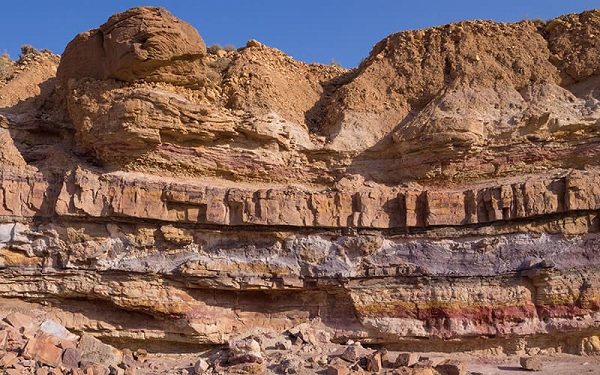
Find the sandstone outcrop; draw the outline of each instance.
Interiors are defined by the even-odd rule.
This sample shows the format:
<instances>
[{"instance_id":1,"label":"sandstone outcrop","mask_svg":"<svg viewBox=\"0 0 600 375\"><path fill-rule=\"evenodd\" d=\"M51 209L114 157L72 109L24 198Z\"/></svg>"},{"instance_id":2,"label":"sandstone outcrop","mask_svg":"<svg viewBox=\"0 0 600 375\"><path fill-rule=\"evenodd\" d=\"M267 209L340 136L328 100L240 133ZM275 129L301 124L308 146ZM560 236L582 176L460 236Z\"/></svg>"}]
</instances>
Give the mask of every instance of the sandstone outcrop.
<instances>
[{"instance_id":1,"label":"sandstone outcrop","mask_svg":"<svg viewBox=\"0 0 600 375\"><path fill-rule=\"evenodd\" d=\"M315 347L359 340L366 345L401 345L404 350L482 351L523 355L538 351L600 354L600 102L597 53L600 11L590 11L545 22L523 21L512 25L476 20L394 34L378 43L360 66L351 70L300 62L255 41L237 51L207 51L196 30L159 8L137 8L112 16L103 26L77 36L62 54L56 77L57 57L46 52L34 64L0 85L15 92L0 102L0 297L44 301L85 344L102 346L93 336L125 349L151 343L158 352L164 347L232 344L224 355L197 366L235 366L240 371L298 371L298 357L282 358L272 369L256 330L267 329L278 332L273 348ZM316 367L339 373L394 364L383 352L346 349L334 360L313 359ZM406 352L397 364L409 373L418 365L426 371L465 371L461 363L422 361ZM21 79L44 87L38 91L19 88ZM131 360L125 351L114 365Z\"/></svg>"},{"instance_id":2,"label":"sandstone outcrop","mask_svg":"<svg viewBox=\"0 0 600 375\"><path fill-rule=\"evenodd\" d=\"M163 8L137 7L110 17L107 22L98 28L80 34L67 45L57 72L58 78L65 80L72 78L78 79L87 77L98 79L113 78L120 81L133 82L141 80L150 82L157 81L181 85L198 85L202 79L201 58L206 52L206 46L195 28L173 16Z\"/></svg>"}]
</instances>

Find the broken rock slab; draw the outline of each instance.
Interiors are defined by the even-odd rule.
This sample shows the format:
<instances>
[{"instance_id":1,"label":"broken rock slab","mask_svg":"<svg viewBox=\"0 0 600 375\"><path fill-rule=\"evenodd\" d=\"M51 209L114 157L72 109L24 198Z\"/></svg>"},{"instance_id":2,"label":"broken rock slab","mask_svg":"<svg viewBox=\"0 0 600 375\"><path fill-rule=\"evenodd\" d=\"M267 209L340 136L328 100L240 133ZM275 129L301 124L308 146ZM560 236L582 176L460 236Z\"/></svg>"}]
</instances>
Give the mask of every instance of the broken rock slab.
<instances>
[{"instance_id":1,"label":"broken rock slab","mask_svg":"<svg viewBox=\"0 0 600 375\"><path fill-rule=\"evenodd\" d=\"M70 332L63 326L49 319L46 320L40 325L39 330L48 334L56 337L62 340L69 341L73 342L79 339L80 337Z\"/></svg>"},{"instance_id":2,"label":"broken rock slab","mask_svg":"<svg viewBox=\"0 0 600 375\"><path fill-rule=\"evenodd\" d=\"M29 340L23 351L23 357L26 359L32 359L52 367L57 367L61 364L62 349L57 346L58 340L56 337L39 331L35 336Z\"/></svg>"},{"instance_id":3,"label":"broken rock slab","mask_svg":"<svg viewBox=\"0 0 600 375\"><path fill-rule=\"evenodd\" d=\"M104 343L91 335L83 335L78 345L78 349L82 352L81 361L84 362L101 363L107 365L117 365L121 363L123 358L123 353L119 350L111 346Z\"/></svg>"},{"instance_id":4,"label":"broken rock slab","mask_svg":"<svg viewBox=\"0 0 600 375\"><path fill-rule=\"evenodd\" d=\"M14 312L5 317L5 321L9 323L12 326L17 329L21 332L27 331L33 329L35 325L32 317L26 315L18 312Z\"/></svg>"}]
</instances>

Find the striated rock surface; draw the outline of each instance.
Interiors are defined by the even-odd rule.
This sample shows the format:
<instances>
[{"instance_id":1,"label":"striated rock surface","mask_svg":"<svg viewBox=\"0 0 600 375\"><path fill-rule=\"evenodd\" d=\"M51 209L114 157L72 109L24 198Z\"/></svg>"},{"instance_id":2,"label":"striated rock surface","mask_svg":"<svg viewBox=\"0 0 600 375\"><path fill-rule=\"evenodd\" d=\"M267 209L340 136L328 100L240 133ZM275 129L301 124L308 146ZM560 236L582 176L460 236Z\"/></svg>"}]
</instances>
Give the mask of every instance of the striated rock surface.
<instances>
[{"instance_id":1,"label":"striated rock surface","mask_svg":"<svg viewBox=\"0 0 600 375\"><path fill-rule=\"evenodd\" d=\"M57 68L57 57L47 53L38 55L31 66L0 84L0 90L11 88L11 97L0 96L0 296L49 303L67 329L82 335L82 342L102 346L92 336L126 347L151 341L157 349L178 345L222 344L239 338L232 366L259 366L259 343L245 333L261 328L282 332L301 325L289 335L304 343L360 341L421 350L473 350L525 354L531 349L586 354L600 353L600 101L597 52L600 24L600 11L564 16L548 22L523 21L515 24L474 21L394 34L378 43L359 67L351 70L299 62L255 41L237 51L207 51L198 32L163 9L144 7L117 14L97 29L78 35L67 47ZM284 371L295 371L297 359L288 359ZM19 80L40 85L39 92L21 84ZM455 363L446 362L440 368L464 369ZM374 366L385 366L379 351ZM320 325L312 332L306 323Z\"/></svg>"}]
</instances>

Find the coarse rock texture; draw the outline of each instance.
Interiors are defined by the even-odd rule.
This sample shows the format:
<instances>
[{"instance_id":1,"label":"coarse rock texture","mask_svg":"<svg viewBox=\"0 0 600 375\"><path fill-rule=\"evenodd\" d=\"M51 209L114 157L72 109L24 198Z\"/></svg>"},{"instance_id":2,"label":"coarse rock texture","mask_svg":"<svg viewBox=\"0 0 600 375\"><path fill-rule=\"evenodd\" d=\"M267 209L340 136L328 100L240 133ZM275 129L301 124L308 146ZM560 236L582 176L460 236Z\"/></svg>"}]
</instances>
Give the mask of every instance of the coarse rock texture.
<instances>
[{"instance_id":1,"label":"coarse rock texture","mask_svg":"<svg viewBox=\"0 0 600 375\"><path fill-rule=\"evenodd\" d=\"M317 325L319 330L291 330L295 343L360 341L364 344L407 350L472 351L525 355L534 352L600 354L600 72L600 10L565 16L549 21L524 21L513 24L473 21L393 34L375 45L369 56L354 70L299 62L254 40L235 52L206 47L194 28L160 8L142 7L114 15L101 27L76 36L60 59L48 52L37 53L0 81L0 297L44 302L71 332L97 337L120 348L144 347L157 352L228 343L231 339L247 339L241 347L254 347L252 332L262 328L276 332ZM287 358L271 369L254 354L241 353L243 371L297 371L299 358ZM451 360L426 371L465 371ZM384 352L376 352L367 366L387 366ZM348 366L324 361L334 371L346 371Z\"/></svg>"},{"instance_id":2,"label":"coarse rock texture","mask_svg":"<svg viewBox=\"0 0 600 375\"><path fill-rule=\"evenodd\" d=\"M109 18L107 22L98 28L78 35L66 48L56 76L62 80L77 79L89 77L99 79L113 78L121 81L134 82L139 80L165 82L181 85L197 85L202 78L201 58L206 52L206 47L197 30L187 23L176 18L162 8L140 7L116 14Z\"/></svg>"}]
</instances>

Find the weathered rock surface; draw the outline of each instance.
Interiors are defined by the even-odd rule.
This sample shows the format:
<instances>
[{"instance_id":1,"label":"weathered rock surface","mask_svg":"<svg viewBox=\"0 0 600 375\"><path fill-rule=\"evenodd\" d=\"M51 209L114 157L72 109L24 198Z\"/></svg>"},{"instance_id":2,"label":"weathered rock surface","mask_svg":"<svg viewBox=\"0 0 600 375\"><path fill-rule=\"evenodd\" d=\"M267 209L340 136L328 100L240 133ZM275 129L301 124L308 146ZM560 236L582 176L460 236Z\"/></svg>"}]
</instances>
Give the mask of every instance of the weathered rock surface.
<instances>
[{"instance_id":1,"label":"weathered rock surface","mask_svg":"<svg viewBox=\"0 0 600 375\"><path fill-rule=\"evenodd\" d=\"M395 34L378 43L360 66L351 70L297 62L280 52L254 41L238 51L208 52L196 30L159 8L136 8L113 16L103 26L77 36L64 51L56 77L57 57L46 52L0 87L15 91L0 104L0 297L43 301L57 311L53 319L83 338L73 338L50 323L41 331L63 340L53 343L38 335L10 341L33 357L46 346L51 357L34 359L52 365L65 354L71 367L89 362L135 369L133 352L119 351L91 336L98 336L122 348L151 342L156 348L232 343L229 354L188 369L198 372L221 366L230 371L298 371L297 358L280 359L275 367L260 354L265 348L305 348L318 359L320 343L358 341L367 344L401 345L408 350L484 350L522 355L531 350L600 354L600 103L597 48L600 31L599 10L543 22L525 21L515 24L472 21ZM330 373L348 373L361 363L375 371L393 363L375 352L365 356L350 348L336 361L313 360ZM251 335L260 328L288 334L262 346ZM423 365L422 371L465 372L460 363L448 362ZM413 371L415 359L407 353L398 364L400 371ZM5 317L14 334L19 317ZM20 81L43 86L38 92Z\"/></svg>"},{"instance_id":2,"label":"weathered rock surface","mask_svg":"<svg viewBox=\"0 0 600 375\"><path fill-rule=\"evenodd\" d=\"M139 80L167 82L180 85L197 85L202 78L200 59L206 52L206 47L197 30L187 23L176 18L163 8L139 7L114 15L104 24L98 28L78 35L66 48L57 72L58 78L65 80L71 78L79 79L88 77L98 79L112 78L123 81L134 82Z\"/></svg>"}]
</instances>

